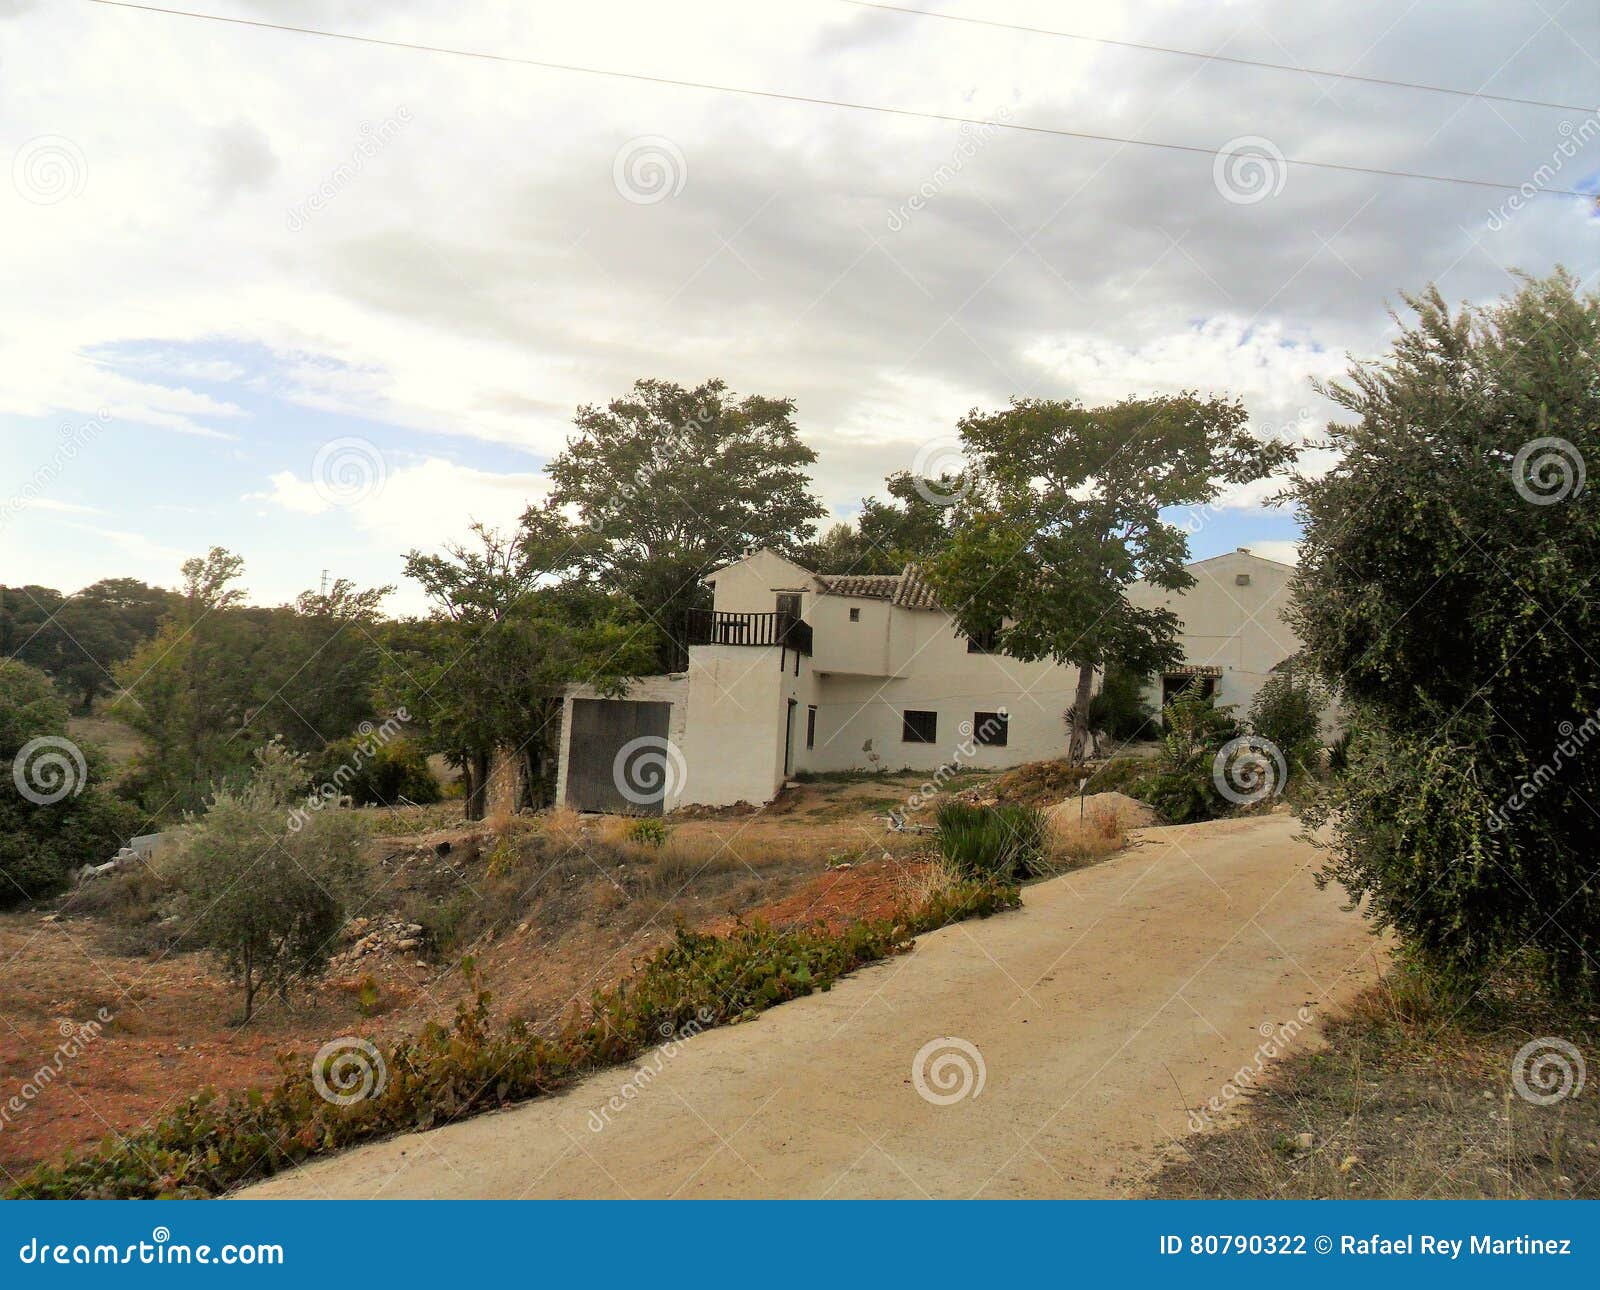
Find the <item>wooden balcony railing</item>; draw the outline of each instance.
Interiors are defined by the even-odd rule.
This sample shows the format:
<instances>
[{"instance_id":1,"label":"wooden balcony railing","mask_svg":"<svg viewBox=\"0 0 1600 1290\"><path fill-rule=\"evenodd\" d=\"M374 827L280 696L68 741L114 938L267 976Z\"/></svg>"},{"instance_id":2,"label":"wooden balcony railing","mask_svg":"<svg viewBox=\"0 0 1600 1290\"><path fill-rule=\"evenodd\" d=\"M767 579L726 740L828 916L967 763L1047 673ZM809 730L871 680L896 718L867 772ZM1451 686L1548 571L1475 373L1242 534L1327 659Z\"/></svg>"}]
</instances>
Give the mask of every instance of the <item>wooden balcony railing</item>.
<instances>
[{"instance_id":1,"label":"wooden balcony railing","mask_svg":"<svg viewBox=\"0 0 1600 1290\"><path fill-rule=\"evenodd\" d=\"M792 614L777 612L734 613L692 609L688 615L686 645L716 644L755 646L780 646L808 655L812 652L812 626Z\"/></svg>"}]
</instances>

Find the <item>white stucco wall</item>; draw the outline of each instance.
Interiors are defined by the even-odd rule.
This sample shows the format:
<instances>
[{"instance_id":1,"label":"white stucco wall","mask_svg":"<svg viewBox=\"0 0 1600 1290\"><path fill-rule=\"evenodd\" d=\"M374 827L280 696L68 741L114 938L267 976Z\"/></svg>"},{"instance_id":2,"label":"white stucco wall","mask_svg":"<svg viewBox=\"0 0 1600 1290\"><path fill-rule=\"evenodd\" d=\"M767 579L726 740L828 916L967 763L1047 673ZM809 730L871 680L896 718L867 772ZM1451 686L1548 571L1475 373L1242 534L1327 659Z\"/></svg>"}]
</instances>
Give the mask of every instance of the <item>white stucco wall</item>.
<instances>
[{"instance_id":1,"label":"white stucco wall","mask_svg":"<svg viewBox=\"0 0 1600 1290\"><path fill-rule=\"evenodd\" d=\"M1137 606L1171 608L1182 621L1180 637L1185 663L1220 667L1223 671L1217 687L1217 703L1236 705L1243 716L1273 667L1299 651L1302 643L1284 617L1291 600L1289 587L1294 568L1240 550L1185 566L1197 582L1185 592L1173 593L1138 582L1129 588L1128 599ZM1158 707L1160 688L1154 685L1149 699ZM1248 575L1249 585L1237 585L1239 575Z\"/></svg>"},{"instance_id":2,"label":"white stucco wall","mask_svg":"<svg viewBox=\"0 0 1600 1290\"><path fill-rule=\"evenodd\" d=\"M802 596L802 617L806 616L815 595L817 585L815 575L771 551L761 550L742 560L715 571L708 580L713 584L714 609L719 612L756 613L775 612L778 592L800 592Z\"/></svg>"},{"instance_id":3,"label":"white stucco wall","mask_svg":"<svg viewBox=\"0 0 1600 1290\"><path fill-rule=\"evenodd\" d=\"M813 698L814 676L805 657L778 648L716 645L691 648L688 700L689 721L683 742L688 774L677 804L730 805L745 802L756 805L770 801L784 781L784 743L788 699L796 699L793 745L797 759L791 769L800 769L805 735L805 710Z\"/></svg>"},{"instance_id":4,"label":"white stucco wall","mask_svg":"<svg viewBox=\"0 0 1600 1290\"><path fill-rule=\"evenodd\" d=\"M818 725L816 747L801 755L804 769L822 771L868 768L874 765L862 745L870 739L884 769L931 769L950 761L960 751L962 765L1004 767L1064 755L1066 743L1065 713L1075 694L1078 670L1048 662L1026 663L1000 655L971 653L951 618L942 611L901 609L879 601L892 675L875 677L817 670ZM1005 747L969 747L975 713L1007 710L1010 717ZM908 709L936 712L937 730L933 744L904 742L903 713Z\"/></svg>"}]
</instances>

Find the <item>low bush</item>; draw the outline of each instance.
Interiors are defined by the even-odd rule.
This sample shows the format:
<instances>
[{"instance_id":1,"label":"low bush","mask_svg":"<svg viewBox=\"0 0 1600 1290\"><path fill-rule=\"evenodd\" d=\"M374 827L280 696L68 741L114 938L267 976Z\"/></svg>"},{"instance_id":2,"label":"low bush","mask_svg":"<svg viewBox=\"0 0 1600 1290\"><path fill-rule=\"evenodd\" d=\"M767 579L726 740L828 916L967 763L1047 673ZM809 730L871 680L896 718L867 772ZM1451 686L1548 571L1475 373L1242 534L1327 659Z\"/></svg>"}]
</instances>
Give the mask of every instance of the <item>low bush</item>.
<instances>
[{"instance_id":1,"label":"low bush","mask_svg":"<svg viewBox=\"0 0 1600 1290\"><path fill-rule=\"evenodd\" d=\"M979 806L956 800L946 800L938 809L936 822L941 853L957 872L968 879L1013 882L1047 873L1047 818L1035 807L1011 803L989 807Z\"/></svg>"},{"instance_id":2,"label":"low bush","mask_svg":"<svg viewBox=\"0 0 1600 1290\"><path fill-rule=\"evenodd\" d=\"M595 993L588 1010L551 1037L537 1034L519 1020L497 1029L489 1020L490 993L481 989L458 1006L453 1025L432 1023L417 1036L385 1048L351 1040L316 1069L306 1058L281 1057L281 1077L276 1087L225 1097L205 1090L141 1132L108 1139L90 1155L36 1168L10 1191L14 1198L149 1198L212 1196L326 1153L395 1132L420 1130L557 1089L591 1069L632 1059L693 1022L701 1028L740 1019L787 1000L825 989L859 966L909 949L916 935L961 919L1013 908L1020 902L1016 888L988 881L944 887L908 913L889 919L861 921L835 933L823 927L774 929L755 922L722 937L683 930L616 988Z\"/></svg>"},{"instance_id":3,"label":"low bush","mask_svg":"<svg viewBox=\"0 0 1600 1290\"><path fill-rule=\"evenodd\" d=\"M665 824L659 819L647 817L636 820L628 827L627 838L637 844L658 848L665 844L668 834Z\"/></svg>"},{"instance_id":4,"label":"low bush","mask_svg":"<svg viewBox=\"0 0 1600 1290\"><path fill-rule=\"evenodd\" d=\"M325 794L330 787L336 795L347 797L357 806L427 805L439 802L444 794L422 750L412 741L400 737L373 748L371 738L352 737L329 742L309 766L310 792Z\"/></svg>"}]
</instances>

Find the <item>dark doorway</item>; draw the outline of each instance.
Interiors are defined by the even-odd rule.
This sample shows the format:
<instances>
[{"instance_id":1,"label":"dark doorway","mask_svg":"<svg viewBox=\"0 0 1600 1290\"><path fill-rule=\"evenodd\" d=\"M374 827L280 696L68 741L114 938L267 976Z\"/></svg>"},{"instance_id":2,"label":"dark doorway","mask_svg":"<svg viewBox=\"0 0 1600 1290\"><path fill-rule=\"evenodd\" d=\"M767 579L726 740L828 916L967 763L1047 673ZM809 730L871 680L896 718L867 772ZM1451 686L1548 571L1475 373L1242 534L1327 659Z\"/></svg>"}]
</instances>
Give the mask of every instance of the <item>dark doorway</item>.
<instances>
[{"instance_id":1,"label":"dark doorway","mask_svg":"<svg viewBox=\"0 0 1600 1290\"><path fill-rule=\"evenodd\" d=\"M573 702L565 802L577 810L632 815L662 815L665 788L682 775L681 755L667 743L672 705L662 702L578 699Z\"/></svg>"},{"instance_id":2,"label":"dark doorway","mask_svg":"<svg viewBox=\"0 0 1600 1290\"><path fill-rule=\"evenodd\" d=\"M792 761L794 724L797 701L793 699L787 700L783 777L788 778L792 771Z\"/></svg>"}]
</instances>

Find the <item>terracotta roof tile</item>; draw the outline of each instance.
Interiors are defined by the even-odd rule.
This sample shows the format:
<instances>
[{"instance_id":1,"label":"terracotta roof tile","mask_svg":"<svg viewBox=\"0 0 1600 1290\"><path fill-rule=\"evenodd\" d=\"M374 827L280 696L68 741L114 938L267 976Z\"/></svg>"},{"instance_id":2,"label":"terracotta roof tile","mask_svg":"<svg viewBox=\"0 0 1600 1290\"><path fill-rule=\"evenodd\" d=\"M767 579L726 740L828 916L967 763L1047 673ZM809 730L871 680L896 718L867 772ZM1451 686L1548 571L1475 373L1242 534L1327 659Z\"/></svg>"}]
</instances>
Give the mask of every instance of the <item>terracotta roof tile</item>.
<instances>
[{"instance_id":1,"label":"terracotta roof tile","mask_svg":"<svg viewBox=\"0 0 1600 1290\"><path fill-rule=\"evenodd\" d=\"M885 600L899 607L932 610L940 607L934 593L917 565L908 563L899 575L818 575L825 594Z\"/></svg>"}]
</instances>

